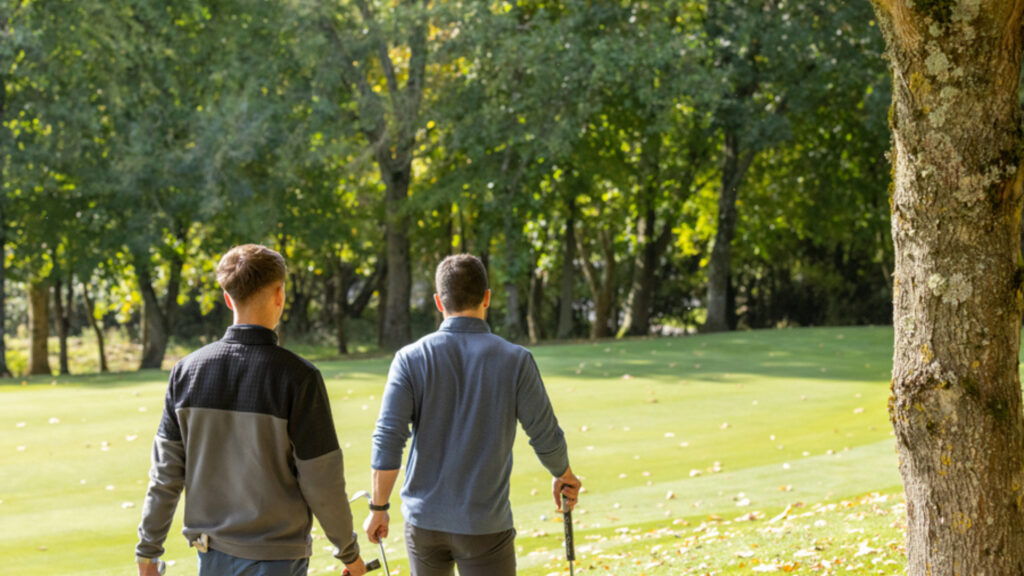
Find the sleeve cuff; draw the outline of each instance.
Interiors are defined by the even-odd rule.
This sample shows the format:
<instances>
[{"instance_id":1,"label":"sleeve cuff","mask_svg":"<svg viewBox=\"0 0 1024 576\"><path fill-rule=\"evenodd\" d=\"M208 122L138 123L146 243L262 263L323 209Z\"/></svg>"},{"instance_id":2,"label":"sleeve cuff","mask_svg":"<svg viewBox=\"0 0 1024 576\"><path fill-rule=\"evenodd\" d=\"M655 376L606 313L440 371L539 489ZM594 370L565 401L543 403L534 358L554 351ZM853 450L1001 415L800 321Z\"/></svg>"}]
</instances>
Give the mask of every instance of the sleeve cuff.
<instances>
[{"instance_id":1,"label":"sleeve cuff","mask_svg":"<svg viewBox=\"0 0 1024 576\"><path fill-rule=\"evenodd\" d=\"M354 531L352 535L353 537L352 544L348 546L345 550L340 550L336 549L334 556L340 560L344 564L350 564L358 559L360 555L360 551L356 534Z\"/></svg>"}]
</instances>

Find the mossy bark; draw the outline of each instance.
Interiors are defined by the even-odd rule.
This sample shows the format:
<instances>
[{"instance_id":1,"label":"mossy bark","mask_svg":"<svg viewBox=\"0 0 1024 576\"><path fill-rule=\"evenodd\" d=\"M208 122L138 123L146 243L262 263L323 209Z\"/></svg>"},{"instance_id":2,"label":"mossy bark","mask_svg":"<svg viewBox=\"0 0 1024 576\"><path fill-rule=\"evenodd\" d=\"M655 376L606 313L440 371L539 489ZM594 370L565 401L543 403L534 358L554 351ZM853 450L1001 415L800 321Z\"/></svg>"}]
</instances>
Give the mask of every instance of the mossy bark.
<instances>
[{"instance_id":1,"label":"mossy bark","mask_svg":"<svg viewBox=\"0 0 1024 576\"><path fill-rule=\"evenodd\" d=\"M894 296L895 351L890 409L908 504L907 571L910 575L1024 574L1024 423L1018 365L1021 325L1020 217L1021 207L1021 130L1018 98L1021 2L968 0L936 2L876 0L875 7L886 40L893 79L892 127L894 176L892 231L895 251Z\"/></svg>"}]
</instances>

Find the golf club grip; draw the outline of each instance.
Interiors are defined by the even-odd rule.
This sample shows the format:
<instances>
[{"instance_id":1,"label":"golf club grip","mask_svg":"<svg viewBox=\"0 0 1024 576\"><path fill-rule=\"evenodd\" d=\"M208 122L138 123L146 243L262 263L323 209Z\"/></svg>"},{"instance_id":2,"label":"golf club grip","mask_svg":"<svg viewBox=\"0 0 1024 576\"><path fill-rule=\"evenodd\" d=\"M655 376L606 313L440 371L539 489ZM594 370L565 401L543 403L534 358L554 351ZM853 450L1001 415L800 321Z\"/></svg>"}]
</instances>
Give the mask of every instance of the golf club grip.
<instances>
[{"instance_id":1,"label":"golf club grip","mask_svg":"<svg viewBox=\"0 0 1024 576\"><path fill-rule=\"evenodd\" d=\"M380 569L381 565L380 561L377 558L366 563L365 565L367 572L369 572ZM342 571L343 576L350 574L349 570L346 568Z\"/></svg>"},{"instance_id":2,"label":"golf club grip","mask_svg":"<svg viewBox=\"0 0 1024 576\"><path fill-rule=\"evenodd\" d=\"M563 519L565 534L566 557L568 561L572 562L575 560L574 545L574 541L571 510L567 505L567 498L564 493L562 495Z\"/></svg>"}]
</instances>

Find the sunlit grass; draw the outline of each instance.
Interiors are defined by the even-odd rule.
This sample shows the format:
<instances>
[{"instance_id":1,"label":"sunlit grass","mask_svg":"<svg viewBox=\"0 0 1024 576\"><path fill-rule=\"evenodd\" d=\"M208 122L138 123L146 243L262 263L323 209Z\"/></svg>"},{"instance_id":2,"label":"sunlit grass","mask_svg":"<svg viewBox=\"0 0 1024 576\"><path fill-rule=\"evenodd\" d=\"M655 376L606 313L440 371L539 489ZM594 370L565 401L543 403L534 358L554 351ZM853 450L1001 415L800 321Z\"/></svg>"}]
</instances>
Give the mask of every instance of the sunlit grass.
<instances>
[{"instance_id":1,"label":"sunlit grass","mask_svg":"<svg viewBox=\"0 0 1024 576\"><path fill-rule=\"evenodd\" d=\"M692 337L540 346L533 349L569 443L572 465L587 486L575 515L579 573L597 572L617 574L746 573L754 568L809 573L897 573L901 567L900 488L886 412L892 332L885 328L837 328L752 332ZM11 573L122 574L132 571L132 553L149 462L150 443L159 419L166 373L27 379L25 386L0 386L0 532L0 563ZM390 359L319 362L331 393L335 423L345 452L350 492L369 487L369 440ZM550 480L522 436L517 442L512 491L521 574L538 575L568 571L550 492ZM180 513L168 541L169 574L195 574L195 558L180 535ZM397 504L387 550L393 573L407 573ZM323 539L317 539L311 564L314 574L337 568ZM363 544L366 558L378 557L377 548ZM790 516L770 524L789 505ZM359 505L354 510L360 523L366 511Z\"/></svg>"}]
</instances>

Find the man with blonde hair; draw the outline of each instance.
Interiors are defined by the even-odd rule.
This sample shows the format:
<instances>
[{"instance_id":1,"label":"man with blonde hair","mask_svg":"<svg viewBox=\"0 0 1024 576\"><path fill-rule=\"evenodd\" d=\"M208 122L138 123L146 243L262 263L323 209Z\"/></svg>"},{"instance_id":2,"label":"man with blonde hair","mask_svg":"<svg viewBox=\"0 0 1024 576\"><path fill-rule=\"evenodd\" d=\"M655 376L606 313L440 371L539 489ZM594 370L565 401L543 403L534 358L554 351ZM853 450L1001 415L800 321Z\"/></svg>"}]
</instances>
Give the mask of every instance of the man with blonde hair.
<instances>
[{"instance_id":1,"label":"man with blonde hair","mask_svg":"<svg viewBox=\"0 0 1024 576\"><path fill-rule=\"evenodd\" d=\"M233 312L233 323L220 341L208 345L179 361L171 372L162 419L154 441L150 481L144 504L136 555L140 576L155 576L179 497L187 486L183 534L198 551L200 576L305 576L312 550L311 530L314 513L336 550L335 554L353 576L367 572L360 556L345 488L343 461L322 376L312 364L278 345L275 330L284 308L286 267L282 255L264 246L249 244L233 248L221 258L216 274L227 305Z\"/></svg>"}]
</instances>

